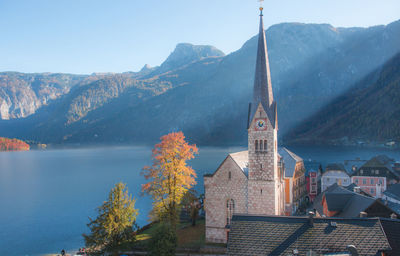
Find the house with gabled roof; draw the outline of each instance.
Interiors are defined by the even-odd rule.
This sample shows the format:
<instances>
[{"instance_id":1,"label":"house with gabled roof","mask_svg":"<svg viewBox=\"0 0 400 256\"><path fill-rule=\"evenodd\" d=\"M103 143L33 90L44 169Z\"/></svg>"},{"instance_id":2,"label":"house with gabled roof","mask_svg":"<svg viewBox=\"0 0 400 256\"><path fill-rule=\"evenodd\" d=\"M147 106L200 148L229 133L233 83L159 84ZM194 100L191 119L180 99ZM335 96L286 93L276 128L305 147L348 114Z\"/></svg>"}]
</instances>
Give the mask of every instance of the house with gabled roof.
<instances>
[{"instance_id":1,"label":"house with gabled roof","mask_svg":"<svg viewBox=\"0 0 400 256\"><path fill-rule=\"evenodd\" d=\"M353 217L359 217L361 213L371 217L384 217L389 218L393 213L397 215L397 211L393 209L387 204L381 200L354 192L344 187L334 184L325 191L321 196L320 200L314 202L314 206L319 216L352 218Z\"/></svg>"},{"instance_id":2,"label":"house with gabled roof","mask_svg":"<svg viewBox=\"0 0 400 256\"><path fill-rule=\"evenodd\" d=\"M371 177L386 177L387 185L395 184L400 182L400 172L397 170L395 161L385 155L380 155L374 157L369 160L353 173L353 176L366 177L366 178Z\"/></svg>"},{"instance_id":3,"label":"house with gabled roof","mask_svg":"<svg viewBox=\"0 0 400 256\"><path fill-rule=\"evenodd\" d=\"M336 183L337 184L341 186L347 186L351 184L351 181L349 173L346 170L343 164L339 163L331 163L326 166L326 169L321 178L321 192L325 191L328 187Z\"/></svg>"},{"instance_id":4,"label":"house with gabled roof","mask_svg":"<svg viewBox=\"0 0 400 256\"><path fill-rule=\"evenodd\" d=\"M278 150L279 154L282 158L285 166L284 171L284 176L285 184L284 182L285 196L285 215L291 215L295 214L298 209L300 205L304 201L307 194L304 163L303 159L288 149L284 147Z\"/></svg>"}]
</instances>

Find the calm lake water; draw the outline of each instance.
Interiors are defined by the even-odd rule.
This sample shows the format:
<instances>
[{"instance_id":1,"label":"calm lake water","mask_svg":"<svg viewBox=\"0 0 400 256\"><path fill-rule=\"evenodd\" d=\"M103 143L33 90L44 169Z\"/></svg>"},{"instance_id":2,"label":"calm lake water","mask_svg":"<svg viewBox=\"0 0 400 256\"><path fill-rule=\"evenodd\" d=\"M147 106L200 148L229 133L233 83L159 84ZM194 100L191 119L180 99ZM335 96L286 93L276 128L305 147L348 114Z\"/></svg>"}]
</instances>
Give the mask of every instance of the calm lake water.
<instances>
[{"instance_id":1,"label":"calm lake water","mask_svg":"<svg viewBox=\"0 0 400 256\"><path fill-rule=\"evenodd\" d=\"M140 174L142 167L151 163L151 147L107 147L105 148L71 149L19 152L0 152L0 255L39 255L47 253L58 253L63 249L70 250L85 246L81 234L87 232L88 216L96 217L96 207L100 206L107 196L114 184L121 181L127 184L130 193L137 199L135 207L139 209L138 224L143 227L148 221L148 213L151 208L151 199L140 195L141 184L145 183L144 179ZM358 157L362 159L367 159L378 154L384 154L400 160L400 151L385 149L372 149L341 147L288 147L306 160L314 160L325 164L331 162L340 162ZM223 160L227 153L245 150L245 148L213 148L201 147L198 156L190 162L198 174L198 183L196 187L199 191L203 190L202 177L204 173L213 172Z\"/></svg>"}]
</instances>

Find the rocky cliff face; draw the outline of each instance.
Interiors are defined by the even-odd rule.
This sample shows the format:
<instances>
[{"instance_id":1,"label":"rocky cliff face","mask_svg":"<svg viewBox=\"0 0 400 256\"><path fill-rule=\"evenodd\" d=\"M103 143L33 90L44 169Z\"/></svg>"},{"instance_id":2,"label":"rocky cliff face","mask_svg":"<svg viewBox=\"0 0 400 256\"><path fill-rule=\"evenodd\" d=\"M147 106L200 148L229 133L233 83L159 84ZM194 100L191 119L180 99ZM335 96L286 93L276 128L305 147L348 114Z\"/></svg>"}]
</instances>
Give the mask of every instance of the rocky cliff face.
<instances>
[{"instance_id":1,"label":"rocky cliff face","mask_svg":"<svg viewBox=\"0 0 400 256\"><path fill-rule=\"evenodd\" d=\"M175 49L155 72L159 74L178 68L196 61L199 61L204 58L213 57L221 57L225 55L223 52L212 46L204 45L194 45L187 43L179 43Z\"/></svg>"},{"instance_id":2,"label":"rocky cliff face","mask_svg":"<svg viewBox=\"0 0 400 256\"><path fill-rule=\"evenodd\" d=\"M56 99L63 95L69 93L71 88L84 80L87 76L64 74L52 74L48 73L36 74L26 74L14 72L2 72L0 75L0 118L4 119L23 118L35 113L37 109L44 105L46 105L51 101Z\"/></svg>"}]
</instances>

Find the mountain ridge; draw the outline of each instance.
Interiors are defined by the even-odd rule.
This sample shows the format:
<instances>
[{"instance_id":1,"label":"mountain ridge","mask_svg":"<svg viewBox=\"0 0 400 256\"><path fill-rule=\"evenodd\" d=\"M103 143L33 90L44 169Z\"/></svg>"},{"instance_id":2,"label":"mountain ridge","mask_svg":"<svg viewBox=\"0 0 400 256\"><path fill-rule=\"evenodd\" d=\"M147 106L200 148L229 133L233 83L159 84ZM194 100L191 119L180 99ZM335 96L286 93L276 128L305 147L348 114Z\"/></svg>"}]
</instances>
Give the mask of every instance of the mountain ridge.
<instances>
[{"instance_id":1,"label":"mountain ridge","mask_svg":"<svg viewBox=\"0 0 400 256\"><path fill-rule=\"evenodd\" d=\"M152 68L151 72L129 72L107 76L89 83L74 87L71 92L58 99L58 112L51 109L51 106L27 119L19 122L1 122L0 132L48 143L140 143L153 141L168 131L182 130L197 143L209 144L244 143L246 139L247 106L251 96L255 62L256 36L250 39L238 50L225 56L201 57L193 62L190 58L186 63L178 64L162 73L158 67ZM371 28L352 28L348 30L325 25L290 23L274 25L267 30L267 40L271 67L273 88L278 105L281 133L319 109L354 83L357 79L378 66L392 56L392 52L400 51L400 42L397 36L400 32L400 20L392 26L383 26ZM16 132L22 123L30 128L25 131ZM119 84L117 77L124 77ZM104 79L113 81L105 84ZM364 54L371 51L367 58ZM314 106L308 102L315 102Z\"/></svg>"},{"instance_id":2,"label":"mountain ridge","mask_svg":"<svg viewBox=\"0 0 400 256\"><path fill-rule=\"evenodd\" d=\"M362 144L371 144L376 145L391 141L400 142L400 99L400 52L381 67L372 72L348 91L338 97L320 111L303 122L285 136L286 143L299 144L349 144L353 145Z\"/></svg>"}]
</instances>

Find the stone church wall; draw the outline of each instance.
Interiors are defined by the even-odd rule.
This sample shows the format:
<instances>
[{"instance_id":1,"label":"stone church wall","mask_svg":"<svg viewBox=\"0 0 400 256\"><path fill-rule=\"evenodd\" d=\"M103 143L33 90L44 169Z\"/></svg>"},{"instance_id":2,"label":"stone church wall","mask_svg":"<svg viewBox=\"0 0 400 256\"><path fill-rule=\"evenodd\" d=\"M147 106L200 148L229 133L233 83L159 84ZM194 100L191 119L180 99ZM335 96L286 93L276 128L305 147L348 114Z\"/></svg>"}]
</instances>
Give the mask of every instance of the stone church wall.
<instances>
[{"instance_id":1,"label":"stone church wall","mask_svg":"<svg viewBox=\"0 0 400 256\"><path fill-rule=\"evenodd\" d=\"M205 196L206 228L206 242L226 243L226 231L225 227L227 224L227 217L228 213L227 208L227 201L233 199L235 204L234 213L247 213L247 178L241 169L229 155L213 176L210 177L204 176ZM229 180L229 172L231 172L231 177Z\"/></svg>"}]
</instances>

